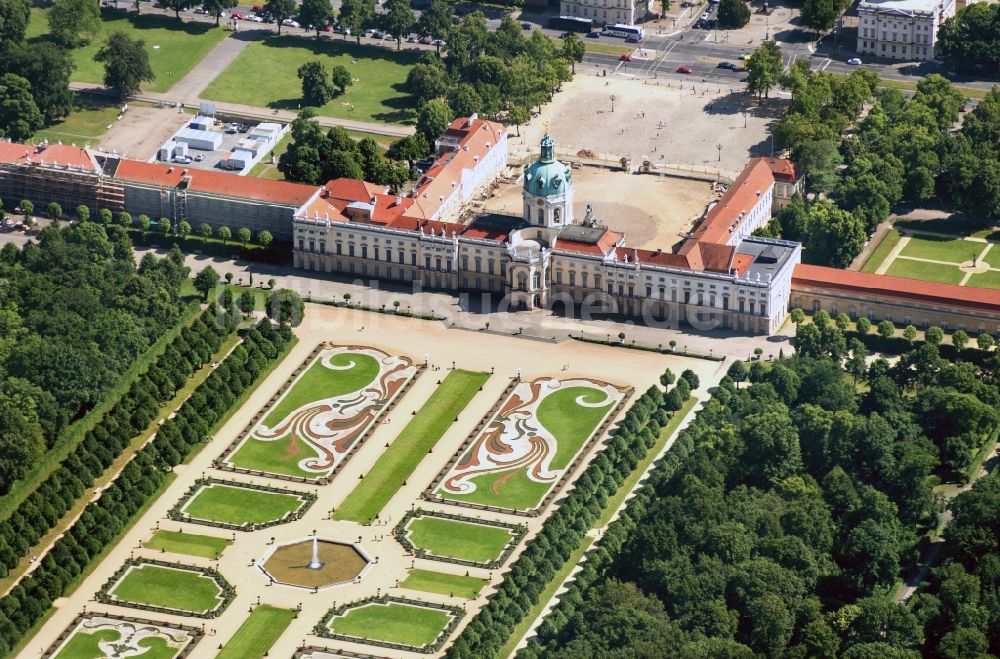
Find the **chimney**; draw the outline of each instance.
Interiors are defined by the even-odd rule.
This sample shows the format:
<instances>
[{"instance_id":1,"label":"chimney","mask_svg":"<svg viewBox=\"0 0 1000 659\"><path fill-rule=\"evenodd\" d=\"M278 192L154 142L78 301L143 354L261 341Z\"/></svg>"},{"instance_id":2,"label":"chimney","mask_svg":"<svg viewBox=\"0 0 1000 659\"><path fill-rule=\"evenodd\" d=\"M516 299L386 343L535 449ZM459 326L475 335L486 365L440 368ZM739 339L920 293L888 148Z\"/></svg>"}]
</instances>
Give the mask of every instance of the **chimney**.
<instances>
[{"instance_id":1,"label":"chimney","mask_svg":"<svg viewBox=\"0 0 1000 659\"><path fill-rule=\"evenodd\" d=\"M478 113L472 113L468 118L466 122L466 126L468 127L472 127L475 121L478 117Z\"/></svg>"},{"instance_id":2,"label":"chimney","mask_svg":"<svg viewBox=\"0 0 1000 659\"><path fill-rule=\"evenodd\" d=\"M402 201L402 195L398 194L397 194L395 198L395 200L394 205L397 206L401 205Z\"/></svg>"},{"instance_id":3,"label":"chimney","mask_svg":"<svg viewBox=\"0 0 1000 659\"><path fill-rule=\"evenodd\" d=\"M173 173L174 169L172 166L169 166L167 172L168 173Z\"/></svg>"}]
</instances>

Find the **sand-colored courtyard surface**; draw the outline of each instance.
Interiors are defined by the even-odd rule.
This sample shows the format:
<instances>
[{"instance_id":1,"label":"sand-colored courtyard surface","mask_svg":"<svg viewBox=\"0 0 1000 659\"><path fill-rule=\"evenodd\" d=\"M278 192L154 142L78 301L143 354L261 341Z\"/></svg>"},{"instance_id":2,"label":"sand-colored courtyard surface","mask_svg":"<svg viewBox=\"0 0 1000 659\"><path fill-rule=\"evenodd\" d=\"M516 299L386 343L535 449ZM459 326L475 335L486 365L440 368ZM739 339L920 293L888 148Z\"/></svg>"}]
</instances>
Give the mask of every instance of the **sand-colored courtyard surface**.
<instances>
[{"instance_id":1,"label":"sand-colored courtyard surface","mask_svg":"<svg viewBox=\"0 0 1000 659\"><path fill-rule=\"evenodd\" d=\"M179 113L177 109L172 107L159 108L145 103L131 103L128 110L119 120L114 122L106 133L96 140L102 151L141 161L145 161L155 155L160 146L182 126L192 116L188 113Z\"/></svg>"},{"instance_id":2,"label":"sand-colored courtyard surface","mask_svg":"<svg viewBox=\"0 0 1000 659\"><path fill-rule=\"evenodd\" d=\"M631 78L615 75L600 77L581 72L543 107L539 117L510 137L511 159L537 153L539 141L547 123L558 153L575 153L586 149L613 159L629 156L636 167L645 156L650 162L717 168L734 175L742 169L751 155L767 155L767 126L775 117L758 109L754 98L714 83L703 83L693 76L690 80ZM613 113L611 96L615 96Z\"/></svg>"},{"instance_id":3,"label":"sand-colored courtyard surface","mask_svg":"<svg viewBox=\"0 0 1000 659\"><path fill-rule=\"evenodd\" d=\"M693 222L701 217L709 202L717 198L710 182L671 177L625 173L599 167L585 166L573 170L574 192L574 213L578 222L584 218L587 205L591 205L598 221L614 230L626 233L626 244L631 247L668 249L684 237L692 227ZM521 185L504 184L499 187L498 195L488 200L484 207L491 212L521 215L523 202Z\"/></svg>"},{"instance_id":4,"label":"sand-colored courtyard surface","mask_svg":"<svg viewBox=\"0 0 1000 659\"><path fill-rule=\"evenodd\" d=\"M459 630L467 623L499 582L502 570L467 568L407 556L391 534L394 526L412 506L514 523L527 523L529 540L547 516L532 518L476 511L422 501L420 496L500 397L519 368L525 380L549 375L561 379L581 377L595 378L642 393L669 366L676 374L689 367L701 377L701 396L724 375L725 364L564 340L553 344L482 331L448 329L440 322L416 320L309 304L304 324L294 330L300 342L252 394L246 404L216 432L190 463L176 468L174 481L72 595L58 600L54 612L20 656L34 657L50 646L82 610L206 627L207 636L188 655L194 659L214 657L258 602L291 609L303 607L269 652L272 657L289 657L303 644L359 653L398 657L428 656L317 637L311 631L330 607L377 594L390 594L466 608ZM422 363L426 357L432 367L425 370L329 485L319 487L216 471L211 464L238 435L254 414L267 406L270 399L318 344L327 342L339 345L366 345ZM141 548L156 528L230 538L233 532L169 520L166 513L202 475L315 492L319 500L297 521L253 532L235 532L235 540L218 561L164 553ZM454 365L458 368L494 373L381 512L381 522L370 526L328 519L330 511L338 507L432 394ZM236 589L235 601L216 619L203 620L93 603L93 595L131 555L217 568ZM357 543L375 562L358 583L347 583L314 593L300 588L271 584L255 564L272 545L308 538L315 533L320 537ZM413 567L491 579L492 583L473 601L398 588ZM600 442L586 451L587 462L601 446ZM511 560L524 548L522 541Z\"/></svg>"}]
</instances>

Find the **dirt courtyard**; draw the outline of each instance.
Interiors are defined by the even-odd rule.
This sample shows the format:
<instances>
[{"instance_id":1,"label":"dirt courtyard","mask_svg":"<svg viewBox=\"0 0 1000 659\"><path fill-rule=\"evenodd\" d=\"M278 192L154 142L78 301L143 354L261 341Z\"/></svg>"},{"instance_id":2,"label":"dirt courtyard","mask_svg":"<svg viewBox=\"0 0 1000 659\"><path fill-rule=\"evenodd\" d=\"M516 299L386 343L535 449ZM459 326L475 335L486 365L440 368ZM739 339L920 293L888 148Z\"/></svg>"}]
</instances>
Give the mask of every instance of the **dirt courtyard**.
<instances>
[{"instance_id":1,"label":"dirt courtyard","mask_svg":"<svg viewBox=\"0 0 1000 659\"><path fill-rule=\"evenodd\" d=\"M717 197L708 182L653 175L629 174L598 167L586 166L573 170L574 192L574 216L579 223L584 218L587 204L592 205L594 214L600 223L626 234L626 244L631 247L668 249L689 231L693 221L701 216L708 203ZM501 185L498 196L486 201L486 211L520 215L522 211L521 185Z\"/></svg>"},{"instance_id":2,"label":"dirt courtyard","mask_svg":"<svg viewBox=\"0 0 1000 659\"><path fill-rule=\"evenodd\" d=\"M132 159L145 161L155 155L160 146L184 124L192 116L188 113L179 113L176 108L168 107L159 108L145 103L131 103L128 110L99 140L101 150L108 153L115 153Z\"/></svg>"},{"instance_id":3,"label":"dirt courtyard","mask_svg":"<svg viewBox=\"0 0 1000 659\"><path fill-rule=\"evenodd\" d=\"M574 153L586 148L613 161L628 155L634 168L646 157L653 163L690 165L717 168L734 175L741 171L751 155L766 155L770 149L766 128L772 120L770 107L765 111L758 110L754 99L740 92L692 77L690 81L636 79L613 75L599 77L581 72L542 108L541 116L520 128L521 138L514 133L509 139L512 159L536 152L546 124L555 140L557 153ZM612 113L612 94L615 98Z\"/></svg>"}]
</instances>

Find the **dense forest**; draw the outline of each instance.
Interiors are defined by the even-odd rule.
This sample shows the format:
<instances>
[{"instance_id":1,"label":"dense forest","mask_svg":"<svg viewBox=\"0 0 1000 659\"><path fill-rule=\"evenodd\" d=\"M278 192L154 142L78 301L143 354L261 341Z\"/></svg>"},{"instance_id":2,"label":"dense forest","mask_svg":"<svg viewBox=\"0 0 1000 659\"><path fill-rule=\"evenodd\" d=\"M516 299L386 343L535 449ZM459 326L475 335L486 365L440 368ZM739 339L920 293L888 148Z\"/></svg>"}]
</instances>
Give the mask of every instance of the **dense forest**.
<instances>
[{"instance_id":1,"label":"dense forest","mask_svg":"<svg viewBox=\"0 0 1000 659\"><path fill-rule=\"evenodd\" d=\"M995 478L956 499L956 527L947 531L955 561L935 572L942 586L903 605L894 604L889 590L916 564L922 534L936 526L940 510L931 491L943 475L952 475L956 452L975 453L997 423L999 359L992 353L981 366L941 360L936 346L928 343L892 364L879 357L851 374L845 366L853 357L831 323L806 351L773 362L737 362L617 523L607 532L524 656L533 657L917 657L922 652L949 657L967 657L1000 649L997 538L1000 516Z\"/></svg>"},{"instance_id":2,"label":"dense forest","mask_svg":"<svg viewBox=\"0 0 1000 659\"><path fill-rule=\"evenodd\" d=\"M88 410L114 386L133 361L178 320L181 308L180 287L188 272L181 258L146 258L137 266L125 228L85 222L69 227L44 229L37 238L20 249L8 242L0 251L0 493L6 492L32 462L53 445L66 424Z\"/></svg>"}]
</instances>

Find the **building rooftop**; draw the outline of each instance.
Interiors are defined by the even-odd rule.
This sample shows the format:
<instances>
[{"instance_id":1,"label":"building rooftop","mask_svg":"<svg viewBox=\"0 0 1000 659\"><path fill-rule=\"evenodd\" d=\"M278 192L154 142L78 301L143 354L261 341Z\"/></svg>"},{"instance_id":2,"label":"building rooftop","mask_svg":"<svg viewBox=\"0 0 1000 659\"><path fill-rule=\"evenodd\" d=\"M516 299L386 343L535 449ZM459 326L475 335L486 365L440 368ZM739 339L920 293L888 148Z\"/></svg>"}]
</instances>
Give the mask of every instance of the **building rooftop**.
<instances>
[{"instance_id":1,"label":"building rooftop","mask_svg":"<svg viewBox=\"0 0 1000 659\"><path fill-rule=\"evenodd\" d=\"M941 8L942 4L941 0L861 0L858 6L859 10L864 9L890 12L894 11L904 13L915 12L919 11L924 12L934 12Z\"/></svg>"},{"instance_id":2,"label":"building rooftop","mask_svg":"<svg viewBox=\"0 0 1000 659\"><path fill-rule=\"evenodd\" d=\"M880 275L802 264L795 267L792 280L793 286L833 289L857 295L871 294L902 300L993 311L1000 311L1000 290L995 290L938 283L884 275Z\"/></svg>"},{"instance_id":3,"label":"building rooftop","mask_svg":"<svg viewBox=\"0 0 1000 659\"><path fill-rule=\"evenodd\" d=\"M761 282L766 282L782 268L795 251L795 243L753 237L742 240L736 249L738 257L747 257L749 263L739 271L741 278L748 278L753 281L757 281L758 275ZM746 260L742 259L741 265Z\"/></svg>"},{"instance_id":4,"label":"building rooftop","mask_svg":"<svg viewBox=\"0 0 1000 659\"><path fill-rule=\"evenodd\" d=\"M761 158L753 161L745 168L714 207L709 212L706 217L692 235L693 240L710 243L726 243L733 232L734 227L742 221L741 213L750 210L756 205L758 198L772 186L775 180L768 162Z\"/></svg>"},{"instance_id":5,"label":"building rooftop","mask_svg":"<svg viewBox=\"0 0 1000 659\"><path fill-rule=\"evenodd\" d=\"M237 197L291 206L300 207L310 200L316 192L316 186L280 181L274 181L200 169L187 169L182 166L148 163L131 160L120 160L114 175L116 179L174 188L179 187L185 177L189 178L187 189L200 192Z\"/></svg>"},{"instance_id":6,"label":"building rooftop","mask_svg":"<svg viewBox=\"0 0 1000 659\"><path fill-rule=\"evenodd\" d=\"M0 163L17 164L39 164L72 168L99 173L101 170L91 153L86 148L63 144L31 145L0 141Z\"/></svg>"}]
</instances>

